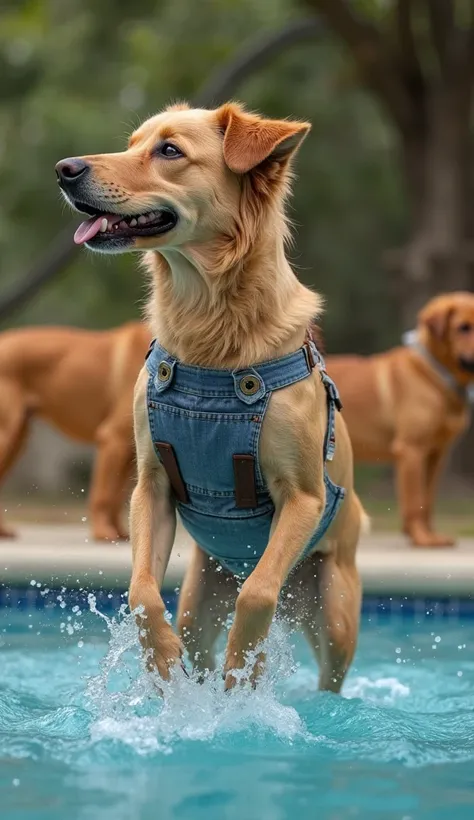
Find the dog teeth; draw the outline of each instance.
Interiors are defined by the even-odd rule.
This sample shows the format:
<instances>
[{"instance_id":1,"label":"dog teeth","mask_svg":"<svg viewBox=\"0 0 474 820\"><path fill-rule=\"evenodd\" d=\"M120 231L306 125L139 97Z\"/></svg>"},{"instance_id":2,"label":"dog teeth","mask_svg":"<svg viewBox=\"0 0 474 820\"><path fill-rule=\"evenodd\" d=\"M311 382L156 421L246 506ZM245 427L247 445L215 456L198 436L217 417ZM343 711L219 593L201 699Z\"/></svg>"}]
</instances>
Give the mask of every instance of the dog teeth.
<instances>
[{"instance_id":1,"label":"dog teeth","mask_svg":"<svg viewBox=\"0 0 474 820\"><path fill-rule=\"evenodd\" d=\"M144 225L147 221L147 217L143 215L142 215L138 217L138 224Z\"/></svg>"},{"instance_id":2,"label":"dog teeth","mask_svg":"<svg viewBox=\"0 0 474 820\"><path fill-rule=\"evenodd\" d=\"M106 218L103 218L101 222L100 228L100 232L103 233L107 230L108 222Z\"/></svg>"},{"instance_id":3,"label":"dog teeth","mask_svg":"<svg viewBox=\"0 0 474 820\"><path fill-rule=\"evenodd\" d=\"M125 229L129 227L128 223L124 220L123 220L118 223L118 227L122 228L122 229L126 228Z\"/></svg>"},{"instance_id":4,"label":"dog teeth","mask_svg":"<svg viewBox=\"0 0 474 820\"><path fill-rule=\"evenodd\" d=\"M136 218L132 218L130 221L130 225L131 227L135 227L137 224L137 220Z\"/></svg>"}]
</instances>

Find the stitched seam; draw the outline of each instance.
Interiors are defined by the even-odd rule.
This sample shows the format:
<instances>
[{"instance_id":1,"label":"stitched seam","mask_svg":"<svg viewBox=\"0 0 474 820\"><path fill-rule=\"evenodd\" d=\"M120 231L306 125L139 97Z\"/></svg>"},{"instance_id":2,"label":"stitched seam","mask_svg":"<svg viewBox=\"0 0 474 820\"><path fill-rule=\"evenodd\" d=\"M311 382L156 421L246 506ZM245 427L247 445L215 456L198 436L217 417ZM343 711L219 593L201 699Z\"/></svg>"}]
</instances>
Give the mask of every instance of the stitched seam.
<instances>
[{"instance_id":1,"label":"stitched seam","mask_svg":"<svg viewBox=\"0 0 474 820\"><path fill-rule=\"evenodd\" d=\"M235 395L235 389L229 390L224 388L220 391L216 390L193 388L188 388L181 385L175 381L173 387L175 390L187 394L205 397L212 397L233 398Z\"/></svg>"},{"instance_id":2,"label":"stitched seam","mask_svg":"<svg viewBox=\"0 0 474 820\"><path fill-rule=\"evenodd\" d=\"M152 400L148 402L150 407L161 412L162 411L172 415L181 416L192 419L213 421L229 423L245 423L251 421L252 417L255 413L242 414L242 413L231 414L218 412L212 413L201 411L196 411L178 408Z\"/></svg>"},{"instance_id":3,"label":"stitched seam","mask_svg":"<svg viewBox=\"0 0 474 820\"><path fill-rule=\"evenodd\" d=\"M196 485L186 483L186 487L190 492L208 497L221 498L231 498L235 495L233 491L215 491L200 487Z\"/></svg>"},{"instance_id":4,"label":"stitched seam","mask_svg":"<svg viewBox=\"0 0 474 820\"><path fill-rule=\"evenodd\" d=\"M178 509L184 508L185 511L190 511L195 514L205 517L223 520L224 521L235 521L241 519L247 519L264 517L274 513L274 506L271 500L263 507L259 507L257 512L241 510L238 510L238 514L232 515L224 515L198 509L196 509L192 504L188 505L181 504L183 503L178 501ZM183 518L185 521L185 514Z\"/></svg>"},{"instance_id":5,"label":"stitched seam","mask_svg":"<svg viewBox=\"0 0 474 820\"><path fill-rule=\"evenodd\" d=\"M260 414L262 420L258 423L254 423L252 448L255 460L257 487L260 488L268 493L268 489L264 479L259 456L259 446L261 431L263 425L271 394L272 393L268 393L265 398L264 402L264 406Z\"/></svg>"}]
</instances>

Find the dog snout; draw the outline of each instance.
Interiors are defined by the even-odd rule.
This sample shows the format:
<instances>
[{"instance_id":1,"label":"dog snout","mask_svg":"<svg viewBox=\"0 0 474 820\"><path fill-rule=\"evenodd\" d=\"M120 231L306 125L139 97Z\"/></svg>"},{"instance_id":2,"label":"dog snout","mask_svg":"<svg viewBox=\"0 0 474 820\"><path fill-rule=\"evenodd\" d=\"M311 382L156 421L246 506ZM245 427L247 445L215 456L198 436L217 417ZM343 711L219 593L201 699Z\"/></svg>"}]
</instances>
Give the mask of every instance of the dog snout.
<instances>
[{"instance_id":1,"label":"dog snout","mask_svg":"<svg viewBox=\"0 0 474 820\"><path fill-rule=\"evenodd\" d=\"M69 188L74 185L80 180L82 181L86 177L90 170L90 165L80 158L67 158L58 162L55 167L59 185L65 188Z\"/></svg>"}]
</instances>

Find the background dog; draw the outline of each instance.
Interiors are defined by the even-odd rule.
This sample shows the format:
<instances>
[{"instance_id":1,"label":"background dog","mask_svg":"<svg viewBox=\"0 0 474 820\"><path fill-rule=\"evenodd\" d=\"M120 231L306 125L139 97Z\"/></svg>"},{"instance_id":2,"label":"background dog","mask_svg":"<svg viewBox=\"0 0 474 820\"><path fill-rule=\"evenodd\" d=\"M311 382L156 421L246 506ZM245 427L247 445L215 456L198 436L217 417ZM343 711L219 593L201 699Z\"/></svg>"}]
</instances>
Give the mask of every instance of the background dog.
<instances>
[{"instance_id":1,"label":"background dog","mask_svg":"<svg viewBox=\"0 0 474 820\"><path fill-rule=\"evenodd\" d=\"M328 356L326 360L329 374L338 382L344 407L343 412L351 437L355 460L362 462L395 462L398 498L404 529L415 547L451 546L454 542L452 538L435 532L433 526L433 509L439 474L452 443L466 430L469 422L468 389L474 382L474 294L466 292L442 294L429 302L418 316L417 332L412 344L369 357L353 356Z\"/></svg>"},{"instance_id":2,"label":"background dog","mask_svg":"<svg viewBox=\"0 0 474 820\"><path fill-rule=\"evenodd\" d=\"M98 332L62 327L31 328L8 331L0 335L0 480L4 478L17 458L26 440L31 419L38 416L51 424L66 435L83 442L97 444L97 450L90 494L90 515L94 539L115 540L128 535L119 518L126 494L126 483L130 475L134 457L132 411L134 385L150 341L150 332L140 322L130 322L116 329ZM14 534L0 521L0 536L10 537Z\"/></svg>"}]
</instances>

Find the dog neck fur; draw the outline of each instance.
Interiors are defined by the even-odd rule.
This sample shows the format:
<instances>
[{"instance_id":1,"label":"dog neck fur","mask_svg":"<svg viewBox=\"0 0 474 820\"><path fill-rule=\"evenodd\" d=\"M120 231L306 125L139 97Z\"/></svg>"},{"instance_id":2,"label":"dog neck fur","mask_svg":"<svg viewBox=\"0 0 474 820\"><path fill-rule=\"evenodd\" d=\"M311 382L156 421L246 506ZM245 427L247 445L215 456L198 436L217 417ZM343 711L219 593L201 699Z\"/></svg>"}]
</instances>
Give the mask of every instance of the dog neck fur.
<instances>
[{"instance_id":1,"label":"dog neck fur","mask_svg":"<svg viewBox=\"0 0 474 820\"><path fill-rule=\"evenodd\" d=\"M198 245L146 254L145 263L152 276L152 296L147 310L153 333L170 353L186 363L209 367L241 368L291 352L302 344L308 325L321 312L322 298L299 282L285 257L285 246L289 233L284 211L284 201L288 186L289 173L277 193L260 199L259 206L255 208L255 186L250 178L243 177L241 216L230 236L220 236ZM250 201L253 207L246 207Z\"/></svg>"}]
</instances>

